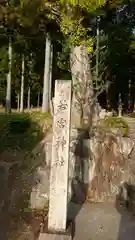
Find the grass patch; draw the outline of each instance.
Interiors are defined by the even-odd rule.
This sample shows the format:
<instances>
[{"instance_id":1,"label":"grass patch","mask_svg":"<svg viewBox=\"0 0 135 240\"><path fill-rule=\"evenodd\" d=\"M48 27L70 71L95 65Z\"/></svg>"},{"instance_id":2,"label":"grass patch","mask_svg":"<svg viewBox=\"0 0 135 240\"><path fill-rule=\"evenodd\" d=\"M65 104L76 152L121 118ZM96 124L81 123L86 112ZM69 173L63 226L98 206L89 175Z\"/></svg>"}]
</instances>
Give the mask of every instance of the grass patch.
<instances>
[{"instance_id":1,"label":"grass patch","mask_svg":"<svg viewBox=\"0 0 135 240\"><path fill-rule=\"evenodd\" d=\"M104 123L104 127L106 127L108 129L123 129L124 131L123 136L128 136L129 128L127 122L121 118L117 117L109 117L105 119L103 125Z\"/></svg>"},{"instance_id":2,"label":"grass patch","mask_svg":"<svg viewBox=\"0 0 135 240\"><path fill-rule=\"evenodd\" d=\"M37 215L36 211L33 213L29 207L29 203L30 195L32 187L32 183L33 173L40 162L40 158L37 154L33 155L32 151L37 144L43 139L48 129L51 125L52 120L50 115L47 113L43 114L39 112L20 113L14 112L10 114L5 114L4 112L0 112L0 148L1 160L10 162L15 161L20 162L11 167L9 174L9 186L8 197L10 197L11 203L9 218L9 227L10 239L17 239L21 237L23 239L28 239L28 233L30 237L31 232L35 234L39 233L41 221L37 221L35 215ZM44 213L40 213L40 218L44 219L47 213L47 209L43 209ZM13 159L12 157L12 153L16 153ZM44 154L41 148L41 155ZM5 158L1 158L4 154ZM43 160L45 159L43 155Z\"/></svg>"},{"instance_id":3,"label":"grass patch","mask_svg":"<svg viewBox=\"0 0 135 240\"><path fill-rule=\"evenodd\" d=\"M131 118L135 118L135 113L134 112L126 114L126 116Z\"/></svg>"},{"instance_id":4,"label":"grass patch","mask_svg":"<svg viewBox=\"0 0 135 240\"><path fill-rule=\"evenodd\" d=\"M43 138L45 133L43 130L42 126L46 123L46 129L47 127L47 122L49 122L51 118L51 116L47 113L44 114L39 112L25 113L17 113L5 114L1 112L0 115L0 152L2 152L8 149L19 149L23 151L27 151L32 150L37 143Z\"/></svg>"}]
</instances>

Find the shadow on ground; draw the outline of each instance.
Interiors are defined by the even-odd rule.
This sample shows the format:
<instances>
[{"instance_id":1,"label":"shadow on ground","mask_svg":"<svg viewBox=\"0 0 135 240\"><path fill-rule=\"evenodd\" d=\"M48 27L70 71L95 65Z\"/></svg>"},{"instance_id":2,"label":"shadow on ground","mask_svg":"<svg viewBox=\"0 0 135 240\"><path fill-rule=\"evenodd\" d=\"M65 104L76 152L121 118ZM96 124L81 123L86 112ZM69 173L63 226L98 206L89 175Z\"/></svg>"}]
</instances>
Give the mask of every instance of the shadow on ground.
<instances>
[{"instance_id":1,"label":"shadow on ground","mask_svg":"<svg viewBox=\"0 0 135 240\"><path fill-rule=\"evenodd\" d=\"M44 213L31 212L29 208L29 203L30 195L32 187L32 181L31 177L34 170L33 165L37 166L38 164L37 159L33 158L31 153L35 146L43 139L45 135L40 124L40 119L44 120L46 116L39 113L34 114L17 114L15 113L7 115L1 113L0 116L0 190L0 240L19 240L20 231L25 231L24 239L28 238L32 240L35 239L35 235L39 230L39 226L41 222L41 219Z\"/></svg>"},{"instance_id":2,"label":"shadow on ground","mask_svg":"<svg viewBox=\"0 0 135 240\"><path fill-rule=\"evenodd\" d=\"M90 157L89 147L87 145L85 140L88 140L89 138L89 132L86 130L82 129L78 129L78 134L77 143L75 147L74 153L75 157L75 165L74 176L72 180L71 187L72 185L72 194L71 199L68 205L67 214L67 220L68 218L67 224L67 228L71 223L72 229L72 237L74 238L76 229L75 221L76 217L81 209L86 199L88 188L88 183L89 179L88 172L88 165Z\"/></svg>"},{"instance_id":3,"label":"shadow on ground","mask_svg":"<svg viewBox=\"0 0 135 240\"><path fill-rule=\"evenodd\" d=\"M135 236L135 186L131 185L127 183L124 183L120 190L120 191L116 199L116 208L118 212L121 216L121 220L120 223L118 236L117 240L134 240Z\"/></svg>"}]
</instances>

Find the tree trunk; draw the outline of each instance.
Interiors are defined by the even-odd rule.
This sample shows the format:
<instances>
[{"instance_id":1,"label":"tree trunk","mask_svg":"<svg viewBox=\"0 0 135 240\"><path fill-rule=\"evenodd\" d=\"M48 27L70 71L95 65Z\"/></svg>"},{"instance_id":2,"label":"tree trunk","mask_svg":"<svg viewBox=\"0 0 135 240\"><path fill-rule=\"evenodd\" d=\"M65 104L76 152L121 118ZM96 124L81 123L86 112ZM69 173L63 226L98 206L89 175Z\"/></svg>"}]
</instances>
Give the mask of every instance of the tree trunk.
<instances>
[{"instance_id":1,"label":"tree trunk","mask_svg":"<svg viewBox=\"0 0 135 240\"><path fill-rule=\"evenodd\" d=\"M46 40L45 55L44 73L43 91L42 109L42 112L48 112L49 110L49 90L50 74L50 59L51 53L50 55L51 51L51 40L50 35L51 34L47 33Z\"/></svg>"},{"instance_id":2,"label":"tree trunk","mask_svg":"<svg viewBox=\"0 0 135 240\"><path fill-rule=\"evenodd\" d=\"M87 47L83 45L79 45L81 46L72 47L71 51L70 60L71 71L72 75L73 87L72 110L72 121L76 123L76 124L83 125L84 123L85 118L90 125L91 123L92 111L91 113L93 102L93 81L91 73L90 63L90 59L88 54Z\"/></svg>"},{"instance_id":3,"label":"tree trunk","mask_svg":"<svg viewBox=\"0 0 135 240\"><path fill-rule=\"evenodd\" d=\"M109 89L110 84L109 84L111 81L111 71L109 66L108 66L105 72L105 77L106 89L105 87L106 95L106 100L107 110L110 110L110 106L111 108L110 104Z\"/></svg>"},{"instance_id":4,"label":"tree trunk","mask_svg":"<svg viewBox=\"0 0 135 240\"><path fill-rule=\"evenodd\" d=\"M28 93L27 102L27 109L30 110L30 100L31 90L29 85L28 89Z\"/></svg>"},{"instance_id":5,"label":"tree trunk","mask_svg":"<svg viewBox=\"0 0 135 240\"><path fill-rule=\"evenodd\" d=\"M40 92L39 90L37 97L37 108L41 107L40 106Z\"/></svg>"},{"instance_id":6,"label":"tree trunk","mask_svg":"<svg viewBox=\"0 0 135 240\"><path fill-rule=\"evenodd\" d=\"M51 49L50 58L50 73L49 86L49 103L50 103L52 96L52 74L53 60L53 45L51 45Z\"/></svg>"},{"instance_id":7,"label":"tree trunk","mask_svg":"<svg viewBox=\"0 0 135 240\"><path fill-rule=\"evenodd\" d=\"M107 107L106 105L108 111L112 110L111 109L110 102L109 93L109 89L108 84L109 86L109 82L108 79L106 84L107 86L105 90L106 90L106 103Z\"/></svg>"},{"instance_id":8,"label":"tree trunk","mask_svg":"<svg viewBox=\"0 0 135 240\"><path fill-rule=\"evenodd\" d=\"M9 46L8 53L9 57L8 55L9 59L9 71L7 75L7 84L6 99L6 109L5 109L7 113L11 111L11 72L12 58L12 42L10 36L9 38Z\"/></svg>"},{"instance_id":9,"label":"tree trunk","mask_svg":"<svg viewBox=\"0 0 135 240\"><path fill-rule=\"evenodd\" d=\"M17 110L20 111L20 94L18 92L17 97Z\"/></svg>"},{"instance_id":10,"label":"tree trunk","mask_svg":"<svg viewBox=\"0 0 135 240\"><path fill-rule=\"evenodd\" d=\"M22 69L21 82L21 93L20 106L20 112L23 112L24 110L24 54L22 57Z\"/></svg>"}]
</instances>

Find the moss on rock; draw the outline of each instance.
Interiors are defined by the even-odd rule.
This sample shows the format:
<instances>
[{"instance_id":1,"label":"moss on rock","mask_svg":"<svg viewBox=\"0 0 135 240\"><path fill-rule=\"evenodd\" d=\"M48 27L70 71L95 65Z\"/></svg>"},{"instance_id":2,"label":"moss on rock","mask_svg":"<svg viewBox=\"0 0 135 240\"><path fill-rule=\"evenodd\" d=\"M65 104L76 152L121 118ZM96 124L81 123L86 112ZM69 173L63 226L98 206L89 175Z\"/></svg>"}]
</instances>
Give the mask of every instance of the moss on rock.
<instances>
[{"instance_id":1,"label":"moss on rock","mask_svg":"<svg viewBox=\"0 0 135 240\"><path fill-rule=\"evenodd\" d=\"M106 118L103 122L103 125L106 129L111 130L113 129L120 130L122 129L123 131L123 136L127 137L129 132L129 128L127 123L124 119L117 117L110 117Z\"/></svg>"}]
</instances>

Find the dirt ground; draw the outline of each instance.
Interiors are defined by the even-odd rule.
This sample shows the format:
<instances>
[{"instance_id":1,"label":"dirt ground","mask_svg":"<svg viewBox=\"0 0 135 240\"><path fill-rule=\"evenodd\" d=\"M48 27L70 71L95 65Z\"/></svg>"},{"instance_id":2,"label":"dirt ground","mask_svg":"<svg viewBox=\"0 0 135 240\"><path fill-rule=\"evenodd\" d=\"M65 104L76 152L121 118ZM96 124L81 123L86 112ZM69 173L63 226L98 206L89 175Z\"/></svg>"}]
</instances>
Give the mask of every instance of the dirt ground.
<instances>
[{"instance_id":1,"label":"dirt ground","mask_svg":"<svg viewBox=\"0 0 135 240\"><path fill-rule=\"evenodd\" d=\"M21 185L23 182L21 178L21 171L19 171L19 169L17 165L12 165L8 163L2 163L1 161L0 166L0 239L3 240L35 240L42 226L43 220L47 214L47 208L43 211L34 211L32 212L28 207L28 203L29 193L23 191L27 189L22 185Z\"/></svg>"}]
</instances>

